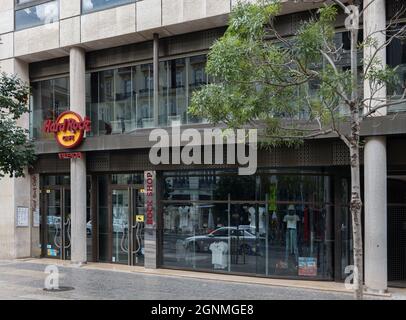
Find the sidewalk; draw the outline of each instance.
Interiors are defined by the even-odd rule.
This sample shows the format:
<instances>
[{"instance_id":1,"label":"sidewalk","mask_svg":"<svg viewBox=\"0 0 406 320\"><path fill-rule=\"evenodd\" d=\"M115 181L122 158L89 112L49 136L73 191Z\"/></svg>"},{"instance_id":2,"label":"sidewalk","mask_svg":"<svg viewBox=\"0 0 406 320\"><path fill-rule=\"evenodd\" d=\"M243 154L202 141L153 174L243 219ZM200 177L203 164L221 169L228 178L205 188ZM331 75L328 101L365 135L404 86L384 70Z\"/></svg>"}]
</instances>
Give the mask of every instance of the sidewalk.
<instances>
[{"instance_id":1,"label":"sidewalk","mask_svg":"<svg viewBox=\"0 0 406 320\"><path fill-rule=\"evenodd\" d=\"M304 289L351 294L353 292L345 288L344 283L340 283L328 281L318 281L296 280L277 279L241 276L188 271L165 269L146 269L142 267L121 265L104 263L89 263L80 267L83 269L111 271L129 273L133 273L157 275L172 277L190 278L194 279L231 282L235 283L254 284L268 286L291 288ZM16 260L19 262L25 261L26 262L47 265L58 265L70 268L77 268L68 261L49 259L34 259L30 258L28 259ZM365 292L365 295L373 297L404 299L406 300L406 289L393 288L389 288L389 292L384 294L378 294Z\"/></svg>"}]
</instances>

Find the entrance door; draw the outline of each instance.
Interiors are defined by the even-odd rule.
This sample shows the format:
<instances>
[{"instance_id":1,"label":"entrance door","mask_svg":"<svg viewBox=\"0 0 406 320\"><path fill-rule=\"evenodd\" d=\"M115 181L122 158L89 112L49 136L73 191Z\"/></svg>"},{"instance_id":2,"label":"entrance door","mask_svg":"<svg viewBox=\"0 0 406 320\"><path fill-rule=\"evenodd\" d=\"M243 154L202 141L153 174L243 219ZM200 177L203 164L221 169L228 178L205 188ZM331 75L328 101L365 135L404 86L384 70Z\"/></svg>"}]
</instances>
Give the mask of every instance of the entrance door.
<instances>
[{"instance_id":1,"label":"entrance door","mask_svg":"<svg viewBox=\"0 0 406 320\"><path fill-rule=\"evenodd\" d=\"M71 201L70 196L70 189L63 187L56 187L54 188L48 188L42 191L43 195L43 207L45 211L44 213L42 225L44 228L42 231L43 238L42 245L42 257L57 258L65 260L69 260L71 257L71 214L70 205Z\"/></svg>"},{"instance_id":2,"label":"entrance door","mask_svg":"<svg viewBox=\"0 0 406 320\"><path fill-rule=\"evenodd\" d=\"M112 217L111 221L112 225L111 249L112 257L112 262L117 263L131 265L144 265L144 222L145 218L144 211L144 195L141 190L133 187L125 188L116 187L111 191L112 201Z\"/></svg>"}]
</instances>

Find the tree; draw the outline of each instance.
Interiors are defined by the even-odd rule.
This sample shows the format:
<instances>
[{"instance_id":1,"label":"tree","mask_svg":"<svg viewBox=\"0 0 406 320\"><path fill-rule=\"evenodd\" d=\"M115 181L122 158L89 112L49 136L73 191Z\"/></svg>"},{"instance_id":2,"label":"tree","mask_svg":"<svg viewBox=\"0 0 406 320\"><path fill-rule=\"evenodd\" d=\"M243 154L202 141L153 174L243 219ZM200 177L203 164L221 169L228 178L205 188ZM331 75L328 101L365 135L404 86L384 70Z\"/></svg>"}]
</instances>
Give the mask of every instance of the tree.
<instances>
[{"instance_id":1,"label":"tree","mask_svg":"<svg viewBox=\"0 0 406 320\"><path fill-rule=\"evenodd\" d=\"M360 152L361 148L360 127L364 119L389 106L406 102L404 92L401 98L391 95L382 97L382 89L400 86L396 70L380 63L379 53L395 39L406 36L405 27L400 27L395 23L403 12L399 13L392 19L384 30L377 30L359 40L358 20L373 2L378 0L372 0L362 9L362 1L351 1L352 7L346 7L340 0L327 1L308 21L304 21L293 37L288 39L282 37L275 24L282 5L277 1L259 0L255 3L239 2L234 8L230 16L228 30L210 49L206 70L216 82L203 87L193 95L189 113L206 118L212 124L225 123L230 129L245 126L260 127L259 123L265 124L261 139L268 147L282 144L293 145L320 136L333 135L342 140L349 149L351 169L351 199L350 208L352 216L355 272L354 277L355 297L361 300L363 296L363 251L361 217L362 207L360 176ZM334 41L336 20L340 9L353 16L349 30L351 47L349 68L340 68L340 60L343 56L343 48ZM366 98L359 94L359 80L369 83L370 94ZM383 44L376 41L376 34L390 34ZM371 52L367 59L361 59L359 55L365 47Z\"/></svg>"},{"instance_id":2,"label":"tree","mask_svg":"<svg viewBox=\"0 0 406 320\"><path fill-rule=\"evenodd\" d=\"M24 170L35 160L34 148L33 144L29 141L28 135L28 131L18 125L18 120L25 114L29 112L28 104L28 100L30 89L25 83L15 76L9 76L3 72L0 76L0 178L7 174L11 177L19 177L24 176Z\"/></svg>"}]
</instances>

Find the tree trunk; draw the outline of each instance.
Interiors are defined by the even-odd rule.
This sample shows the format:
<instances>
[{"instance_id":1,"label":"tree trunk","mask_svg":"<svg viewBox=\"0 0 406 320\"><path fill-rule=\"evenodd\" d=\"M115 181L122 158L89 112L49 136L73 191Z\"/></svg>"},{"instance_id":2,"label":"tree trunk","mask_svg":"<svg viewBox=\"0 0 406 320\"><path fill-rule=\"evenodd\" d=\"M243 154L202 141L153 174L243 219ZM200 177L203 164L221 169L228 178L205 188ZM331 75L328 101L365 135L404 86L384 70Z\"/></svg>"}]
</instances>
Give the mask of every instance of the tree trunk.
<instances>
[{"instance_id":1,"label":"tree trunk","mask_svg":"<svg viewBox=\"0 0 406 320\"><path fill-rule=\"evenodd\" d=\"M355 289L354 293L357 300L361 300L363 297L363 251L362 228L361 214L362 210L362 206L360 182L359 140L359 136L355 135L350 141L351 145L350 153L351 159L351 202L350 206L352 218L353 244L354 270L354 285ZM359 125L354 124L354 131L355 129Z\"/></svg>"},{"instance_id":2,"label":"tree trunk","mask_svg":"<svg viewBox=\"0 0 406 320\"><path fill-rule=\"evenodd\" d=\"M358 89L358 25L353 25L351 31L351 61L352 83L352 90L351 97L352 105L350 106L351 116L350 152L351 161L351 203L350 205L352 218L353 238L353 247L354 263L355 267L354 272L354 285L355 289L354 293L357 300L361 300L363 297L363 252L362 229L361 218L362 206L360 182L360 136L360 117L359 113L360 111Z\"/></svg>"}]
</instances>

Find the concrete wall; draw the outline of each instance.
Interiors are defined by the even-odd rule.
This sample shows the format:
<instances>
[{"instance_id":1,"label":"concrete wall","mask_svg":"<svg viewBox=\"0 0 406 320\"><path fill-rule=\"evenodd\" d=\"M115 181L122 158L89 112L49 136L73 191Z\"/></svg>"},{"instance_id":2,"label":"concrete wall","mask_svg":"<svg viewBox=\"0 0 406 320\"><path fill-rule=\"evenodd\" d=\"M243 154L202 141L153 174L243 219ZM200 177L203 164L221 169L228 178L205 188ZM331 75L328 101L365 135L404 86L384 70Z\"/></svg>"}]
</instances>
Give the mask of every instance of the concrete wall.
<instances>
[{"instance_id":1,"label":"concrete wall","mask_svg":"<svg viewBox=\"0 0 406 320\"><path fill-rule=\"evenodd\" d=\"M16 228L16 212L18 207L23 207L30 208L30 194L31 190L30 185L30 176L27 171L25 178L13 178L5 177L0 179L0 259L12 259L17 258L30 257L31 253L32 223L32 215L30 210L30 219L28 228ZM25 81L29 82L28 71L28 64L17 59L5 59L0 61L0 71L10 74L15 74ZM28 128L29 122L29 116L27 114L19 120L18 124L24 128ZM39 230L37 227L34 234L39 235ZM37 247L40 239L37 236L36 245Z\"/></svg>"},{"instance_id":2,"label":"concrete wall","mask_svg":"<svg viewBox=\"0 0 406 320\"><path fill-rule=\"evenodd\" d=\"M0 47L0 60L16 57L28 62L40 61L69 55L69 47L79 45L89 51L149 40L152 40L153 34L157 33L162 37L225 26L231 9L237 0L144 0L129 4L108 9L81 15L81 0L60 0L60 20L47 25L34 27L14 32L14 0L0 0L0 36L5 44ZM314 4L302 3L291 5L290 1L284 0L286 2L283 13L305 10L315 6Z\"/></svg>"}]
</instances>

